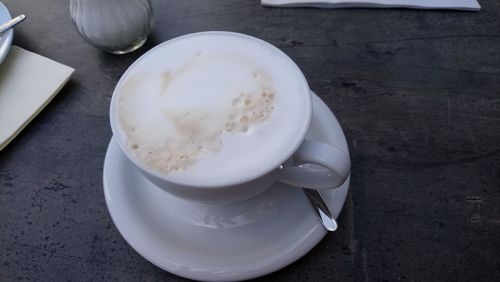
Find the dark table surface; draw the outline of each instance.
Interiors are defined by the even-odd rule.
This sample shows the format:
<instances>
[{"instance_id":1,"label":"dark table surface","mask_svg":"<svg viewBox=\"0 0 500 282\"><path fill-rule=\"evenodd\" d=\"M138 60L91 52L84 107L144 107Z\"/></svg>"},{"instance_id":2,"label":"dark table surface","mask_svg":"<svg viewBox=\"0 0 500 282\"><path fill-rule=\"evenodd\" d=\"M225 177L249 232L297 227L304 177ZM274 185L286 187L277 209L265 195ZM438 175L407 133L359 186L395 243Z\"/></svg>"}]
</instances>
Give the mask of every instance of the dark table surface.
<instances>
[{"instance_id":1,"label":"dark table surface","mask_svg":"<svg viewBox=\"0 0 500 282\"><path fill-rule=\"evenodd\" d=\"M346 134L352 159L352 182L350 194L339 220L339 230L326 236L310 253L286 268L263 278L262 281L350 281L409 280L500 281L500 2L496 0L481 0L482 12L350 9L340 10L262 8L258 1L238 0L155 1L156 25L145 47L130 55L118 56L106 54L84 43L70 21L68 0L2 0L13 14L25 13L29 19L16 29L14 44L77 69L70 81L50 104L16 139L0 153L0 280L83 281L99 280L140 281L180 281L184 280L155 267L135 252L123 239L113 224L105 205L102 183L103 160L111 134L108 118L108 107L114 86L126 68L144 52L159 43L180 35L205 30L229 30L253 35L275 44L296 61L307 77L312 89L327 102L339 120Z\"/></svg>"}]
</instances>

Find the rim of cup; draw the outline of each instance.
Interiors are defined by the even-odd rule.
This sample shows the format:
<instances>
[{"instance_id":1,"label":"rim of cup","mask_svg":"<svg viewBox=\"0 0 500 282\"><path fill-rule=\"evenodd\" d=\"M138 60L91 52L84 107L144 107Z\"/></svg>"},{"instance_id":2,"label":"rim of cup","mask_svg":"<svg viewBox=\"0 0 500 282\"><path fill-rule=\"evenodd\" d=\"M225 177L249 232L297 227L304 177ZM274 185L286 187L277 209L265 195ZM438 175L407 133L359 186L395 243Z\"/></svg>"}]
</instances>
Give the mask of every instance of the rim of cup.
<instances>
[{"instance_id":1,"label":"rim of cup","mask_svg":"<svg viewBox=\"0 0 500 282\"><path fill-rule=\"evenodd\" d=\"M111 98L109 115L112 132L120 149L133 164L145 172L165 181L177 185L186 186L192 188L221 188L233 186L249 182L260 178L278 168L294 154L302 143L309 128L312 114L312 100L309 86L304 74L293 60L285 53L277 47L261 39L241 33L225 31L206 31L200 32L192 33L176 37L159 44L146 52L133 62L122 75L115 87ZM124 82L124 78L130 73L139 62L159 49L178 40L183 40L198 36L207 35L211 34L215 35L234 36L256 41L276 52L288 63L290 67L295 69L297 74L297 78L303 82L308 92L303 95L308 95L304 109L309 109L298 135L292 146L288 149L286 154L275 160L269 161L253 171L249 170L242 178L234 181L222 181L218 184L195 184L187 182L182 182L171 180L168 176L148 167L133 154L125 144L122 144L123 139L120 127L116 119L115 110L116 99L118 90Z\"/></svg>"}]
</instances>

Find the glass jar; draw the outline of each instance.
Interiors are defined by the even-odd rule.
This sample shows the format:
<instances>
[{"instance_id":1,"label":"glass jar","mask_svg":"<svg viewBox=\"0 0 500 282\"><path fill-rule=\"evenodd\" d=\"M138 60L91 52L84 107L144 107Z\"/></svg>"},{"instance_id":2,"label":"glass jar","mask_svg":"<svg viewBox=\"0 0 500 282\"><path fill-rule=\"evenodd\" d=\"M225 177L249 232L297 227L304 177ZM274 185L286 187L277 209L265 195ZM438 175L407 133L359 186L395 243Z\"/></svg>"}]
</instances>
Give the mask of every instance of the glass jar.
<instances>
[{"instance_id":1,"label":"glass jar","mask_svg":"<svg viewBox=\"0 0 500 282\"><path fill-rule=\"evenodd\" d=\"M83 39L92 45L107 52L118 54L122 54L134 51L144 44L153 26L154 21L152 3L148 0L70 0L70 12L72 19Z\"/></svg>"}]
</instances>

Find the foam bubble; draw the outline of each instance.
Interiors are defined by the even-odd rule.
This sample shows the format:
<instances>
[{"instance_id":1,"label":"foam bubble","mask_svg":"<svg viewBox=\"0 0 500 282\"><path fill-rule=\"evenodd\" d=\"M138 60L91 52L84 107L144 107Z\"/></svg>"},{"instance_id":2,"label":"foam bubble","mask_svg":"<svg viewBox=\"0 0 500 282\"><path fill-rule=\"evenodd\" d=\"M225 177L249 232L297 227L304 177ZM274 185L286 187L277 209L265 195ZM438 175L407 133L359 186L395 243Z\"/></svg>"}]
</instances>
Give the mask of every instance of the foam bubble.
<instances>
[{"instance_id":1,"label":"foam bubble","mask_svg":"<svg viewBox=\"0 0 500 282\"><path fill-rule=\"evenodd\" d=\"M243 132L247 132L251 126L258 124L265 121L271 116L273 108L269 106L272 105L274 101L274 96L269 99L268 91L269 87L268 86L256 92L242 93L236 98L233 101L233 107L228 120L225 124L225 130L232 133ZM261 94L266 93L266 96Z\"/></svg>"}]
</instances>

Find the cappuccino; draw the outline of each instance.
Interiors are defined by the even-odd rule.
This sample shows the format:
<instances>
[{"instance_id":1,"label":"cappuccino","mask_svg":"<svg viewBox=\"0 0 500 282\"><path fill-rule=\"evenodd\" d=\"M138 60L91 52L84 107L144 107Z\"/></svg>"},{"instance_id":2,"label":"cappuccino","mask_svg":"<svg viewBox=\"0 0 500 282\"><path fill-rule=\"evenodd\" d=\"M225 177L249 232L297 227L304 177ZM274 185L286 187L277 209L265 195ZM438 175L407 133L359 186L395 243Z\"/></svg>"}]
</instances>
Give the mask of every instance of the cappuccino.
<instances>
[{"instance_id":1,"label":"cappuccino","mask_svg":"<svg viewBox=\"0 0 500 282\"><path fill-rule=\"evenodd\" d=\"M111 118L119 130L114 133L121 147L145 168L175 183L204 186L229 184L242 179L251 179L277 166L290 157L300 144L310 118L310 111L304 111L304 106L311 107L308 84L298 68L286 55L271 45L255 38L239 34L206 32L181 37L167 42L148 52L129 68L120 80L113 96Z\"/></svg>"}]
</instances>

